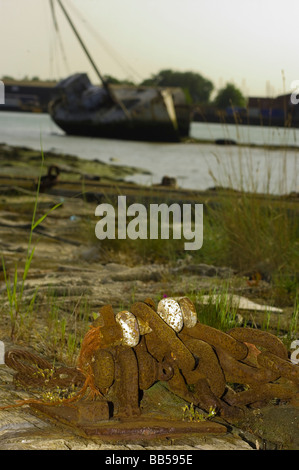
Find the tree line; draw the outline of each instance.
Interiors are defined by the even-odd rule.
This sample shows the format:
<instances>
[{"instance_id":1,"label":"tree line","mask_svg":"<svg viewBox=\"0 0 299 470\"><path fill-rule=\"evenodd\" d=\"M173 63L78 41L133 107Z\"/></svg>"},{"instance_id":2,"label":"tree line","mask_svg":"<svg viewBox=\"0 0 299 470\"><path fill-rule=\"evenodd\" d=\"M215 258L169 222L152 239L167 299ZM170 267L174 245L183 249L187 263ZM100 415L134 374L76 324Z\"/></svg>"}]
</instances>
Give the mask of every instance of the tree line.
<instances>
[{"instance_id":1,"label":"tree line","mask_svg":"<svg viewBox=\"0 0 299 470\"><path fill-rule=\"evenodd\" d=\"M219 109L225 109L232 106L240 108L246 107L246 100L241 91L232 83L228 83L216 93L215 97L212 101L211 96L215 88L212 81L195 72L190 71L182 72L169 69L165 69L142 81L139 85L144 86L177 87L184 89L187 103L191 104L212 105ZM122 81L110 76L105 76L107 82L113 84L129 84L134 85L134 83L127 81Z\"/></svg>"},{"instance_id":2,"label":"tree line","mask_svg":"<svg viewBox=\"0 0 299 470\"><path fill-rule=\"evenodd\" d=\"M189 71L182 72L169 69L164 69L137 84L127 80L120 80L110 75L104 77L107 83L116 84L150 86L167 87L179 87L183 89L188 104L212 105L219 109L225 109L231 106L241 108L246 107L246 100L241 91L232 83L227 83L222 89L218 90L214 99L210 98L215 89L214 85L211 81L200 74L195 72ZM35 76L31 79L26 76L23 80L30 81L44 81ZM5 76L4 78L13 80L13 78Z\"/></svg>"}]
</instances>

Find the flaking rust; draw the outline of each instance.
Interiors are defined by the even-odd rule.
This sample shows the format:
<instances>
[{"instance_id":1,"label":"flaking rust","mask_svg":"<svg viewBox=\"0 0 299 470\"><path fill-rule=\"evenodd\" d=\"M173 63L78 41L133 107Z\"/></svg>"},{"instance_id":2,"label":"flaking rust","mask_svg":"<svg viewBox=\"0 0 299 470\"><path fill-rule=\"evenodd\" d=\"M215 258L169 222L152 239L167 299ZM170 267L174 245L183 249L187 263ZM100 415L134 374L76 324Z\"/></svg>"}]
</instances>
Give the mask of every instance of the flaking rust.
<instances>
[{"instance_id":1,"label":"flaking rust","mask_svg":"<svg viewBox=\"0 0 299 470\"><path fill-rule=\"evenodd\" d=\"M167 389L189 403L212 416L220 417L224 423L240 421L249 407L266 404L273 399L291 402L294 406L298 406L299 387L299 367L289 361L287 350L281 341L269 333L247 328L237 328L225 333L196 321L196 309L189 298L162 300L157 307L151 299L134 303L129 310L115 314L111 305L106 305L100 309L98 318L94 321L84 338L79 355L77 368L66 370L64 386L76 383L80 389L70 397L49 403L35 400L30 405L36 409L61 422L77 427L86 434L113 439L123 439L135 436L146 438L181 435L191 433L226 433L226 426L210 419L183 421L183 417L174 419L169 409L169 416L162 415L154 404L151 410L144 410L142 404L143 395L157 382L164 382ZM18 371L17 377L21 383L29 385L31 378L36 386L38 382L30 361L42 369L49 367L48 363L37 356L23 356L16 351L9 351L6 356L6 364ZM56 380L63 375L57 369L51 374ZM234 390L228 383L241 386L241 391Z\"/></svg>"}]
</instances>

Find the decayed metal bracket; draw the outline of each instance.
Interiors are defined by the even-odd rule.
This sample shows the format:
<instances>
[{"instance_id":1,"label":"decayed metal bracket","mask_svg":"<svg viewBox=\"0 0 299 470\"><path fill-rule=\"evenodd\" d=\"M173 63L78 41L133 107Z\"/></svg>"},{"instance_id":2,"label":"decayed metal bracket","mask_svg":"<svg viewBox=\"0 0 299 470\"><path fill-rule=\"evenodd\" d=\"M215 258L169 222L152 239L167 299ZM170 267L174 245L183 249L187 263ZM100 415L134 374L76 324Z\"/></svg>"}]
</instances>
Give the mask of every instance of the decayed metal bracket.
<instances>
[{"instance_id":1,"label":"decayed metal bracket","mask_svg":"<svg viewBox=\"0 0 299 470\"><path fill-rule=\"evenodd\" d=\"M199 322L194 305L186 298L174 299L169 298L160 300L157 309L152 299L134 303L130 312L124 311L115 314L111 305L104 306L83 339L76 368L51 369L51 364L32 354L13 350L6 353L5 361L8 366L18 371L16 378L20 383L50 389L62 387L61 393L73 386L77 391L71 391L66 398L60 397L55 401L55 392L48 402L37 400L22 401L20 405L28 404L35 410L86 435L108 439L153 438L180 436L188 434L224 434L227 430L225 423L237 422L245 418L246 406L261 406L273 398L291 401L294 406L298 406L299 390L299 368L289 361L287 351L281 340L270 333L248 328L234 328L226 333ZM170 400L166 400L167 412L156 406L157 400L148 394L156 382L163 382L170 393L208 413L218 417L218 422L191 418L188 422L172 413ZM228 387L228 383L244 385L243 391L236 391ZM147 408L141 397L148 398L151 406Z\"/></svg>"}]
</instances>

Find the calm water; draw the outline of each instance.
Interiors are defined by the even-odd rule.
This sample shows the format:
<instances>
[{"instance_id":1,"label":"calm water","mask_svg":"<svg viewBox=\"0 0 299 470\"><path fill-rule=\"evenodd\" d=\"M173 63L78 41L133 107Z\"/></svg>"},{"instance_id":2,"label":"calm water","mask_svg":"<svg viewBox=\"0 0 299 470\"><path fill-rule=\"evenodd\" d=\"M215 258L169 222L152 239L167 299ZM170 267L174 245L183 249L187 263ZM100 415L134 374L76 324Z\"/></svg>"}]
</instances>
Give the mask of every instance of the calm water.
<instances>
[{"instance_id":1,"label":"calm water","mask_svg":"<svg viewBox=\"0 0 299 470\"><path fill-rule=\"evenodd\" d=\"M149 143L67 136L53 123L48 115L42 114L0 112L0 142L18 146L25 146L39 150L41 138L44 151L73 154L86 159L98 159L108 163L134 166L151 171L150 175L135 175L127 180L145 184L159 183L164 175L177 178L179 185L184 188L203 190L219 184L258 191L270 191L274 193L284 193L292 191L299 191L299 150L294 149L280 150L268 150L260 148L238 147L233 146L225 147L212 144L214 140L220 138L230 138L242 143L281 145L299 145L299 130L276 128L263 128L255 126L242 126L199 123L192 123L191 136L201 139L207 139L212 142L207 144L196 143L174 144Z\"/></svg>"}]
</instances>

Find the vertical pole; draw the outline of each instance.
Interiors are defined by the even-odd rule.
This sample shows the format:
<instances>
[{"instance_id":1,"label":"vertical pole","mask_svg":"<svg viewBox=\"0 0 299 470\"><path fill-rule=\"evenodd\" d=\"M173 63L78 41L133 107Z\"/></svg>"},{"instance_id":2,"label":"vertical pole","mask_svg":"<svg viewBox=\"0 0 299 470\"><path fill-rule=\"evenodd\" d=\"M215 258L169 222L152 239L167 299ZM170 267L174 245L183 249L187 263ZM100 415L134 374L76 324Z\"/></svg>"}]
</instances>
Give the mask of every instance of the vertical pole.
<instances>
[{"instance_id":1,"label":"vertical pole","mask_svg":"<svg viewBox=\"0 0 299 470\"><path fill-rule=\"evenodd\" d=\"M131 116L123 103L118 99L116 97L108 85L106 81L100 72L88 51L73 23L61 1L62 0L57 0L72 29L81 45L89 60L96 73L103 85L106 89L114 103L120 106L124 113L128 119L131 119Z\"/></svg>"},{"instance_id":2,"label":"vertical pole","mask_svg":"<svg viewBox=\"0 0 299 470\"><path fill-rule=\"evenodd\" d=\"M58 2L71 27L81 45L89 60L97 75L104 86L106 86L106 82L96 65L86 47L82 40L73 23L66 10L61 1L62 0L58 0Z\"/></svg>"}]
</instances>

